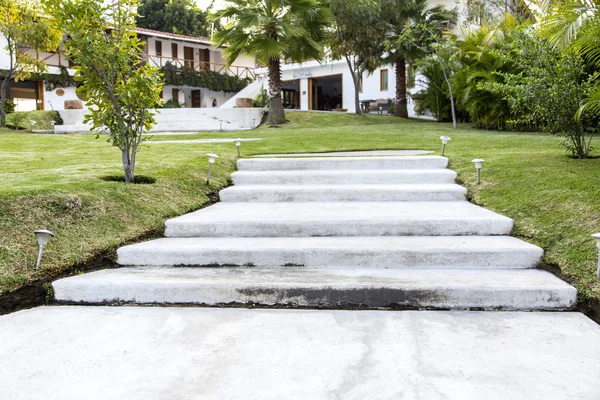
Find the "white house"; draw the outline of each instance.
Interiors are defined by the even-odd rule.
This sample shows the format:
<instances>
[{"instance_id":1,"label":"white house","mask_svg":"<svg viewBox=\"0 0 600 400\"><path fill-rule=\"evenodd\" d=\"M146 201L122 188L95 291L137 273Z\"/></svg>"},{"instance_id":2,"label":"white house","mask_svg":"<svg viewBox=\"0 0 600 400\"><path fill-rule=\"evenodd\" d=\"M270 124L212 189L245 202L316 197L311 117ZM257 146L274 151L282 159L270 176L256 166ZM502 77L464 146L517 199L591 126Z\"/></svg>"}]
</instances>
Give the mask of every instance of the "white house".
<instances>
[{"instance_id":1,"label":"white house","mask_svg":"<svg viewBox=\"0 0 600 400\"><path fill-rule=\"evenodd\" d=\"M224 47L214 48L208 39L187 36L138 28L136 30L141 39L147 43L144 49L144 59L153 65L160 67L168 64L198 72L211 71L244 79L255 80L255 62L253 58L242 56L230 67L226 67L221 53ZM9 86L8 97L15 102L17 111L44 110L62 110L70 108L85 107L84 99L78 97L71 78L74 72L72 65L65 56L63 44L56 51L49 53L36 53L37 57L45 61L47 65L46 79L31 79L19 82L10 81ZM235 92L213 91L203 87L195 87L184 84L176 86L167 84L163 90L163 98L165 102L173 99L185 107L206 108L218 107L235 94ZM9 62L5 39L0 36L0 69L8 70ZM32 52L32 49L20 48L24 52Z\"/></svg>"},{"instance_id":2,"label":"white house","mask_svg":"<svg viewBox=\"0 0 600 400\"><path fill-rule=\"evenodd\" d=\"M355 91L352 74L345 60L336 60L328 59L320 63L315 61L282 64L283 96L284 107L291 109L331 111L336 109L345 110L350 113L355 113ZM373 74L363 74L359 98L363 105L381 103L386 104L395 98L396 75L393 64L379 67ZM414 67L407 66L406 79L407 83L409 116L415 116L414 103L410 95L415 93L423 88L423 80L416 76ZM460 8L462 3L469 0L430 0L431 5L443 5L450 10L458 6L459 16L462 12ZM261 68L256 71L257 75L267 75L267 68ZM462 22L459 17L459 21L451 21L451 23ZM268 85L265 79L265 90Z\"/></svg>"}]
</instances>

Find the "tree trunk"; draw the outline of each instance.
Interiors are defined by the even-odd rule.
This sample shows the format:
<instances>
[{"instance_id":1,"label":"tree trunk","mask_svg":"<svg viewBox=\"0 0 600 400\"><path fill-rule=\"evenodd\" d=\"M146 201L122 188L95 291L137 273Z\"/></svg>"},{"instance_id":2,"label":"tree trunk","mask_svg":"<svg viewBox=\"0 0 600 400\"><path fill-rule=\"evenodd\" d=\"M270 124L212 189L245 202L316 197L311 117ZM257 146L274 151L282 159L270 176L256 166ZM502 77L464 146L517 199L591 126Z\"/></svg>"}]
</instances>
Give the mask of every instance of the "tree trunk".
<instances>
[{"instance_id":1,"label":"tree trunk","mask_svg":"<svg viewBox=\"0 0 600 400\"><path fill-rule=\"evenodd\" d=\"M0 92L0 127L4 128L5 126L6 128L6 121L5 108L8 83L9 77L11 75L7 75L2 82Z\"/></svg>"},{"instance_id":2,"label":"tree trunk","mask_svg":"<svg viewBox=\"0 0 600 400\"><path fill-rule=\"evenodd\" d=\"M281 93L281 87L282 85L281 78L280 59L273 57L269 59L268 67L269 87L270 104L269 105L268 119L267 124L273 126L286 123L285 115Z\"/></svg>"},{"instance_id":3,"label":"tree trunk","mask_svg":"<svg viewBox=\"0 0 600 400\"><path fill-rule=\"evenodd\" d=\"M449 95L451 103L451 111L452 115L453 127L455 130L457 127L457 121L455 107L452 85L444 67L442 65L442 68L443 74L449 90Z\"/></svg>"},{"instance_id":4,"label":"tree trunk","mask_svg":"<svg viewBox=\"0 0 600 400\"><path fill-rule=\"evenodd\" d=\"M122 149L122 161L124 169L125 178L125 182L128 183L134 183L134 169L135 165L133 160L130 157L128 149L126 148L127 149Z\"/></svg>"},{"instance_id":5,"label":"tree trunk","mask_svg":"<svg viewBox=\"0 0 600 400\"><path fill-rule=\"evenodd\" d=\"M408 118L407 99L407 93L406 70L406 62L404 58L401 57L396 59L395 71L396 75L396 84L395 115L402 118Z\"/></svg>"},{"instance_id":6,"label":"tree trunk","mask_svg":"<svg viewBox=\"0 0 600 400\"><path fill-rule=\"evenodd\" d=\"M359 94L360 92L360 78L361 74L357 72L354 76L353 81L355 89L355 114L361 116L362 114L362 110L360 106Z\"/></svg>"}]
</instances>

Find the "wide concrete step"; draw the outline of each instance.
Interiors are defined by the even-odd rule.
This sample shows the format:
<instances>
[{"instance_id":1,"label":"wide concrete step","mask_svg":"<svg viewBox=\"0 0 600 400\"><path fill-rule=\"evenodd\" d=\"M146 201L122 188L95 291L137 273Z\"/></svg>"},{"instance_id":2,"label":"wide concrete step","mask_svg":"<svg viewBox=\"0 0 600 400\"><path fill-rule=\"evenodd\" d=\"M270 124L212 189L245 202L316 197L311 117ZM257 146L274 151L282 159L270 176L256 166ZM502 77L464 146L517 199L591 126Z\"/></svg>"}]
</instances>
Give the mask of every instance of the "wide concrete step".
<instances>
[{"instance_id":1,"label":"wide concrete step","mask_svg":"<svg viewBox=\"0 0 600 400\"><path fill-rule=\"evenodd\" d=\"M512 229L513 221L508 218L464 201L454 202L339 202L221 203L166 221L165 237L299 237L322 236L425 236L508 235Z\"/></svg>"},{"instance_id":2,"label":"wide concrete step","mask_svg":"<svg viewBox=\"0 0 600 400\"><path fill-rule=\"evenodd\" d=\"M122 265L139 266L283 266L307 266L393 268L533 268L538 264L543 253L541 248L509 236L474 236L414 237L339 237L227 238L163 238L123 247L118 250L118 263Z\"/></svg>"},{"instance_id":3,"label":"wide concrete step","mask_svg":"<svg viewBox=\"0 0 600 400\"><path fill-rule=\"evenodd\" d=\"M454 183L457 173L447 169L436 169L426 170L414 169L416 170L337 170L273 171L238 171L233 173L231 177L235 185L291 184L289 185L312 184L401 184Z\"/></svg>"},{"instance_id":4,"label":"wide concrete step","mask_svg":"<svg viewBox=\"0 0 600 400\"><path fill-rule=\"evenodd\" d=\"M548 272L540 270L497 270L381 269L284 267L276 268L206 268L128 267L98 271L55 281L53 285L56 300L61 302L98 304L113 303L220 305L227 304L254 304L268 306L283 306L336 308L349 306L451 309L557 310L567 309L575 306L577 290Z\"/></svg>"},{"instance_id":5,"label":"wide concrete step","mask_svg":"<svg viewBox=\"0 0 600 400\"><path fill-rule=\"evenodd\" d=\"M448 164L448 158L439 156L376 156L372 157L341 157L337 158L325 157L299 158L253 158L238 160L237 165L239 171L262 171L285 170L372 170L381 169L385 170L396 169L431 169L446 168Z\"/></svg>"},{"instance_id":6,"label":"wide concrete step","mask_svg":"<svg viewBox=\"0 0 600 400\"><path fill-rule=\"evenodd\" d=\"M219 195L222 202L314 202L333 201L386 202L411 201L457 201L464 200L467 190L460 185L452 184L383 184L328 185L324 184L300 185L283 185L249 185L233 186L222 190Z\"/></svg>"}]
</instances>

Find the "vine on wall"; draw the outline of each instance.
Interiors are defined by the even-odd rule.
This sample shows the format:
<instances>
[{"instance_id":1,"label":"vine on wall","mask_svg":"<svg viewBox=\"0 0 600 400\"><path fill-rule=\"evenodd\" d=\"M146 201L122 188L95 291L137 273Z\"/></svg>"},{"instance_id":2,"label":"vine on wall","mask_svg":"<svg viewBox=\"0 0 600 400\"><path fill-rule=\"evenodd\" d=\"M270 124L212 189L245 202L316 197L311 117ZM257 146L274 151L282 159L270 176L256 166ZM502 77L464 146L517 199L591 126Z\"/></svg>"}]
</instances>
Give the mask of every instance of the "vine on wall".
<instances>
[{"instance_id":1,"label":"vine on wall","mask_svg":"<svg viewBox=\"0 0 600 400\"><path fill-rule=\"evenodd\" d=\"M238 92L247 86L252 80L248 78L242 79L237 77L218 73L213 71L197 71L187 68L181 68L167 62L161 69L166 85L201 87L214 91L233 92Z\"/></svg>"}]
</instances>

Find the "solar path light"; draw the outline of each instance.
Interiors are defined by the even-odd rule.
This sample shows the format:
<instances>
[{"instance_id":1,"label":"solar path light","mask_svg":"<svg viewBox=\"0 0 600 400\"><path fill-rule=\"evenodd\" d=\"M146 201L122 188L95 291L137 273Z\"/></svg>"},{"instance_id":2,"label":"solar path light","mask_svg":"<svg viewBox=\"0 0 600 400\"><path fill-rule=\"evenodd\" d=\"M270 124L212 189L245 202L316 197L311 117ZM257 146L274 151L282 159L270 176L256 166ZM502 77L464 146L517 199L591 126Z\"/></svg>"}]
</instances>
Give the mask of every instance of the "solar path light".
<instances>
[{"instance_id":1,"label":"solar path light","mask_svg":"<svg viewBox=\"0 0 600 400\"><path fill-rule=\"evenodd\" d=\"M30 128L31 132L33 131L35 124L36 126L36 121L32 120L29 121L30 124Z\"/></svg>"},{"instance_id":2,"label":"solar path light","mask_svg":"<svg viewBox=\"0 0 600 400\"><path fill-rule=\"evenodd\" d=\"M211 173L212 167L215 162L216 159L219 158L218 155L217 155L213 153L210 153L206 155L208 158L209 166L207 174L207 179L206 183L209 184L210 180Z\"/></svg>"},{"instance_id":3,"label":"solar path light","mask_svg":"<svg viewBox=\"0 0 600 400\"><path fill-rule=\"evenodd\" d=\"M592 236L595 240L599 251L600 251L600 233L595 233L597 234L593 234ZM598 262L597 273L597 278L599 278L600 280L600 258Z\"/></svg>"},{"instance_id":4,"label":"solar path light","mask_svg":"<svg viewBox=\"0 0 600 400\"><path fill-rule=\"evenodd\" d=\"M239 138L235 140L235 144L237 148L238 156L238 158L241 157L241 153L240 149L241 143L241 139Z\"/></svg>"},{"instance_id":5,"label":"solar path light","mask_svg":"<svg viewBox=\"0 0 600 400\"><path fill-rule=\"evenodd\" d=\"M38 242L38 255L35 269L38 270L39 268L42 256L43 250L47 243L51 237L55 236L53 233L47 230L37 230L34 232L37 238Z\"/></svg>"},{"instance_id":6,"label":"solar path light","mask_svg":"<svg viewBox=\"0 0 600 400\"><path fill-rule=\"evenodd\" d=\"M477 158L471 161L475 164L475 167L477 171L477 184L481 183L480 182L480 173L482 166L485 161L486 160L479 158Z\"/></svg>"},{"instance_id":7,"label":"solar path light","mask_svg":"<svg viewBox=\"0 0 600 400\"><path fill-rule=\"evenodd\" d=\"M446 136L441 136L440 138L442 142L442 150L441 154L443 157L445 150L445 148L448 143L451 139L450 137Z\"/></svg>"}]
</instances>

